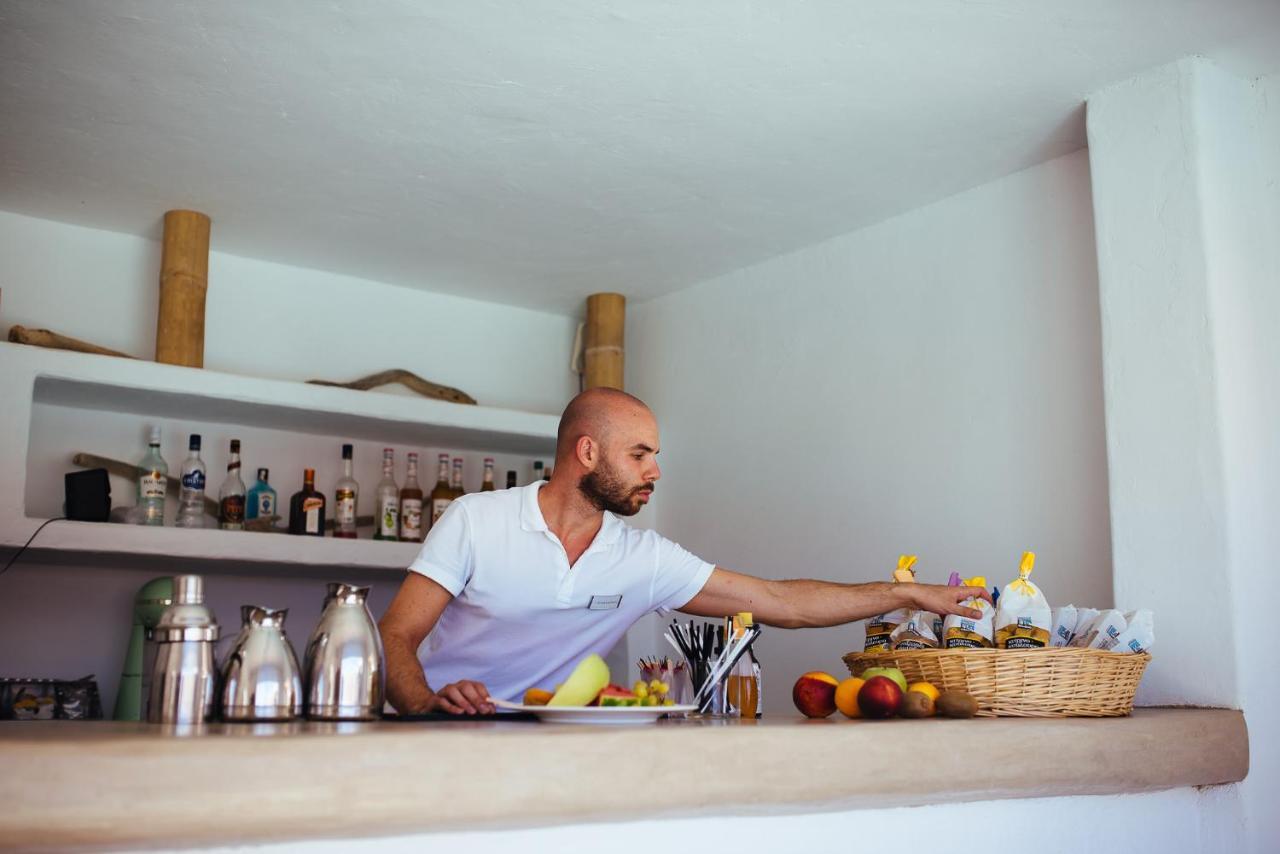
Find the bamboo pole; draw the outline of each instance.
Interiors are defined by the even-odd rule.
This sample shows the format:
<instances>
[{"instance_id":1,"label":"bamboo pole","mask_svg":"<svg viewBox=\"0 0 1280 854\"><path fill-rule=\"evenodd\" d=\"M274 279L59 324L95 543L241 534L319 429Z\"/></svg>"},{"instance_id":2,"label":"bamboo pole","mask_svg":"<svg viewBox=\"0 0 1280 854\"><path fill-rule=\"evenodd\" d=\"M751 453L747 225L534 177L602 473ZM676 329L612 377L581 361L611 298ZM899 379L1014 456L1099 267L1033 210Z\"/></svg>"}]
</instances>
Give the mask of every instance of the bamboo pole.
<instances>
[{"instance_id":1,"label":"bamboo pole","mask_svg":"<svg viewBox=\"0 0 1280 854\"><path fill-rule=\"evenodd\" d=\"M165 213L155 358L157 362L203 368L205 312L211 220L206 214L184 210L172 210Z\"/></svg>"},{"instance_id":2,"label":"bamboo pole","mask_svg":"<svg viewBox=\"0 0 1280 854\"><path fill-rule=\"evenodd\" d=\"M584 385L586 389L602 387L624 390L624 360L625 296L614 293L598 293L587 297L587 317L584 335Z\"/></svg>"}]
</instances>

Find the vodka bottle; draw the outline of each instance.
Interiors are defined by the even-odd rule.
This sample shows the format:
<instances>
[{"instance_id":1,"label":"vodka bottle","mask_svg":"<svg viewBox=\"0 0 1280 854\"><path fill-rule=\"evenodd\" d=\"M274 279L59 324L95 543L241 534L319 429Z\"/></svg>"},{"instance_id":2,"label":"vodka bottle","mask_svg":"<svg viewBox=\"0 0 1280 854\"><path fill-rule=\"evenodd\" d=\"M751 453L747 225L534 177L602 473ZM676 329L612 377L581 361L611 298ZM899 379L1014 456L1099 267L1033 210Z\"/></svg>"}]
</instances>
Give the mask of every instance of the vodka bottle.
<instances>
[{"instance_id":1,"label":"vodka bottle","mask_svg":"<svg viewBox=\"0 0 1280 854\"><path fill-rule=\"evenodd\" d=\"M152 526L162 526L164 516L168 467L160 453L161 431L160 427L153 427L151 431L148 452L138 464L139 478L137 486L137 503L140 513L140 524Z\"/></svg>"},{"instance_id":2,"label":"vodka bottle","mask_svg":"<svg viewBox=\"0 0 1280 854\"><path fill-rule=\"evenodd\" d=\"M204 503L204 498L206 479L206 466L200 457L201 439L200 434L191 434L189 441L189 455L182 465L180 499L175 527L186 528L202 528L206 526Z\"/></svg>"},{"instance_id":3,"label":"vodka bottle","mask_svg":"<svg viewBox=\"0 0 1280 854\"><path fill-rule=\"evenodd\" d=\"M386 447L383 452L383 476L376 489L376 513L374 539L385 540L399 540L399 488L394 479L394 450Z\"/></svg>"},{"instance_id":4,"label":"vodka bottle","mask_svg":"<svg viewBox=\"0 0 1280 854\"><path fill-rule=\"evenodd\" d=\"M357 537L357 522L358 484L352 475L353 459L353 446L345 443L342 447L342 455L344 471L343 477L338 481L335 487L334 518L334 537L353 539Z\"/></svg>"},{"instance_id":5,"label":"vodka bottle","mask_svg":"<svg viewBox=\"0 0 1280 854\"><path fill-rule=\"evenodd\" d=\"M233 438L230 442L230 453L226 476L219 493L219 527L225 530L244 530L246 494L245 485L241 477L240 442Z\"/></svg>"}]
</instances>

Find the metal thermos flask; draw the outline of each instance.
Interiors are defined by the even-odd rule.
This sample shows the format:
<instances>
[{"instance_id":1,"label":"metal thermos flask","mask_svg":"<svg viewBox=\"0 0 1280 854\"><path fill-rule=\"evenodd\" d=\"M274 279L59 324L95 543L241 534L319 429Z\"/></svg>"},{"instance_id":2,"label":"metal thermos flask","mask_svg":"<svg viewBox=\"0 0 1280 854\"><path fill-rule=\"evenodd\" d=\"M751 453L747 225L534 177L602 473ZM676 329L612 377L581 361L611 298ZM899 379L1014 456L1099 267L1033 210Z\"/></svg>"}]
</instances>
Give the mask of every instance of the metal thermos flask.
<instances>
[{"instance_id":1,"label":"metal thermos flask","mask_svg":"<svg viewBox=\"0 0 1280 854\"><path fill-rule=\"evenodd\" d=\"M151 666L146 719L153 723L178 724L202 723L210 719L214 711L216 670L214 660L214 647L219 635L219 627L211 610L204 605L203 578L195 575L174 576L173 604L165 609L153 632L155 659Z\"/></svg>"},{"instance_id":2,"label":"metal thermos flask","mask_svg":"<svg viewBox=\"0 0 1280 854\"><path fill-rule=\"evenodd\" d=\"M302 715L303 696L300 669L295 653L283 629L288 610L246 605L241 608L242 628L222 669L222 684L219 694L223 719L229 721L276 721L293 719Z\"/></svg>"},{"instance_id":3,"label":"metal thermos flask","mask_svg":"<svg viewBox=\"0 0 1280 854\"><path fill-rule=\"evenodd\" d=\"M385 662L379 632L365 602L370 588L338 583L329 585L325 606L319 622L308 643L305 657L306 713L309 718L319 720L372 720L381 717L385 693Z\"/></svg>"}]
</instances>

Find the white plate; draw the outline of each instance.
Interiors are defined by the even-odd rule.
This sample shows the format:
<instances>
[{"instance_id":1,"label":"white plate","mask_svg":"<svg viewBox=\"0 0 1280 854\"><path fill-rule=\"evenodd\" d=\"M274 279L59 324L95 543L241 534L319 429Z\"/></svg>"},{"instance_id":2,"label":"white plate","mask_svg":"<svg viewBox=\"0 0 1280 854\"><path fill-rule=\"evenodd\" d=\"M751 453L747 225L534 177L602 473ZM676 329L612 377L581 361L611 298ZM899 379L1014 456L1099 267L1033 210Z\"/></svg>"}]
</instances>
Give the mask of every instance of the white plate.
<instances>
[{"instance_id":1,"label":"white plate","mask_svg":"<svg viewBox=\"0 0 1280 854\"><path fill-rule=\"evenodd\" d=\"M673 713L680 714L697 711L697 705L584 707L576 706L530 706L511 703L500 703L502 709L532 713L545 723L598 724L612 725L623 724L640 724L654 722L664 715Z\"/></svg>"}]
</instances>

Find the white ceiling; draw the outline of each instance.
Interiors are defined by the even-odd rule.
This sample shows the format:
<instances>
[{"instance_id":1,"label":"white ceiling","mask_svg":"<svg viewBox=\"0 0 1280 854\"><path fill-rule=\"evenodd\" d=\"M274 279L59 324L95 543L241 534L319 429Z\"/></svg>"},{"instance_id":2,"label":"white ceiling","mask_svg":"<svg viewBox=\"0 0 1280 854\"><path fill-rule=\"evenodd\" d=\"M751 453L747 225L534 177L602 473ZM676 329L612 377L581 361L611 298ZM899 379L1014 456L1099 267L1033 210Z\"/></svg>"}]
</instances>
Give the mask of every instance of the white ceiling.
<instances>
[{"instance_id":1,"label":"white ceiling","mask_svg":"<svg viewBox=\"0 0 1280 854\"><path fill-rule=\"evenodd\" d=\"M1274 70L1280 31L1280 2L1221 0L845 0L810 2L550 0L175 2L0 2L0 209L156 237L164 209L191 206L213 216L215 249L479 298L570 313L590 291L619 290L642 300L893 215L1083 146L1082 98L1104 84L1190 53L1203 53L1249 75Z\"/></svg>"}]
</instances>

